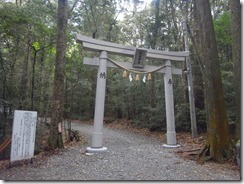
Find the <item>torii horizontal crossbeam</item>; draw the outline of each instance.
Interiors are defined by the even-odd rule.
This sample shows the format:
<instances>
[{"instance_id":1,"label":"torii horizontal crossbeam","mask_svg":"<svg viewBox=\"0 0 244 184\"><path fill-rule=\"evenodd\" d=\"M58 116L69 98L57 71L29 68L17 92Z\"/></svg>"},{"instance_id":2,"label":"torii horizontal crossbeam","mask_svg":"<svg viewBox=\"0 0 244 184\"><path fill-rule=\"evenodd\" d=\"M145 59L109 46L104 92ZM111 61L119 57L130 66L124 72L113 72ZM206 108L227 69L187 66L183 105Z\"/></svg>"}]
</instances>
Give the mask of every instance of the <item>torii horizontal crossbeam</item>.
<instances>
[{"instance_id":1,"label":"torii horizontal crossbeam","mask_svg":"<svg viewBox=\"0 0 244 184\"><path fill-rule=\"evenodd\" d=\"M124 56L133 57L135 53L136 47L131 46L127 46L110 42L91 38L80 34L76 34L76 38L77 42L82 43L84 48L89 50L96 51L107 51L108 53L120 55ZM152 59L158 59L162 60L162 59L174 61L185 61L186 56L189 56L189 52L187 51L180 52L164 51L151 49L147 49L147 58Z\"/></svg>"}]
</instances>

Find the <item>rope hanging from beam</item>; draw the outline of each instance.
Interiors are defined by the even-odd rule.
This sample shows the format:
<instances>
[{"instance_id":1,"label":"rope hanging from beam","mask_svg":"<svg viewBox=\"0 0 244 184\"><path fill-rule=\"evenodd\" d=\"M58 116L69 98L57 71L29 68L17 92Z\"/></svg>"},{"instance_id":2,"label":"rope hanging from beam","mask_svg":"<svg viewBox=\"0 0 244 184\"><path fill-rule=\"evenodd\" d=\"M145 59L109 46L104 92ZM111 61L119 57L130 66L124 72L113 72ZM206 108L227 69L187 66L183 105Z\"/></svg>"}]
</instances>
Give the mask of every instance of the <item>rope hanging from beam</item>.
<instances>
[{"instance_id":1,"label":"rope hanging from beam","mask_svg":"<svg viewBox=\"0 0 244 184\"><path fill-rule=\"evenodd\" d=\"M129 69L125 67L121 66L121 65L114 61L110 58L106 58L115 65L119 67L120 68L124 69L124 70L138 74L146 74L155 72L162 69L162 68L167 67L167 66L172 67L172 65L164 65L157 68L153 70L147 71L141 71Z\"/></svg>"},{"instance_id":2,"label":"rope hanging from beam","mask_svg":"<svg viewBox=\"0 0 244 184\"><path fill-rule=\"evenodd\" d=\"M139 74L144 74L144 76L142 80L145 84L146 80L146 74L148 74L147 79L148 80L152 80L152 76L151 73L161 70L163 68L169 66L167 67L172 67L172 65L164 65L152 70L148 71L141 71L125 68L127 67L122 66L116 62L111 59L112 58L107 58L108 60L118 67L124 69L123 76L125 78L129 77L129 80L132 81L133 79L132 74L130 73L134 73L136 74L135 79L137 81L141 80L140 79ZM130 72L129 76L128 73L128 72Z\"/></svg>"}]
</instances>

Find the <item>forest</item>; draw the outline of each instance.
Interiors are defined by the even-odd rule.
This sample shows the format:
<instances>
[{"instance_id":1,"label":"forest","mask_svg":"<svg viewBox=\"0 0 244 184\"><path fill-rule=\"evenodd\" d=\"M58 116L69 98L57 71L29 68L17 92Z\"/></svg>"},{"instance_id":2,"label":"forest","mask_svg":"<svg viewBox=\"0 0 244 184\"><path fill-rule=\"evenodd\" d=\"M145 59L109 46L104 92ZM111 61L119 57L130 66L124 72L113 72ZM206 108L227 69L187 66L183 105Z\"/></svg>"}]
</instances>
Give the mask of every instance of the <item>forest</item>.
<instances>
[{"instance_id":1,"label":"forest","mask_svg":"<svg viewBox=\"0 0 244 184\"><path fill-rule=\"evenodd\" d=\"M51 118L51 125L44 124L48 129L50 150L62 146L57 130L58 122L77 119L86 120L94 118L97 71L97 67L82 64L85 57L99 57L98 53L87 51L83 49L81 44L77 43L75 37L77 33L97 39L134 47L167 51L186 51L182 26L183 19L187 19L187 29L193 87L197 130L198 134L207 132L207 143L200 155L204 160L212 159L220 163L231 155L235 143L240 139L241 59L241 17L240 0L204 0L198 1L188 0L68 0L0 0L0 127L0 144L11 134L14 110L38 111L38 117L44 120ZM153 73L150 80L143 81L143 75L139 76L140 80L133 80L123 77L123 70L118 68L108 68L105 107L105 115L106 121L112 121L123 118L131 121L134 127L147 128L151 131L157 131L166 132L165 100L163 74ZM174 107L176 132L191 132L191 123L189 99L187 73L183 71L182 75L173 75ZM108 56L117 61L131 62L131 58L113 55ZM160 65L160 61L147 59L146 64ZM37 136L43 137L43 125L37 128ZM180 69L187 70L186 62L176 64Z\"/></svg>"}]
</instances>

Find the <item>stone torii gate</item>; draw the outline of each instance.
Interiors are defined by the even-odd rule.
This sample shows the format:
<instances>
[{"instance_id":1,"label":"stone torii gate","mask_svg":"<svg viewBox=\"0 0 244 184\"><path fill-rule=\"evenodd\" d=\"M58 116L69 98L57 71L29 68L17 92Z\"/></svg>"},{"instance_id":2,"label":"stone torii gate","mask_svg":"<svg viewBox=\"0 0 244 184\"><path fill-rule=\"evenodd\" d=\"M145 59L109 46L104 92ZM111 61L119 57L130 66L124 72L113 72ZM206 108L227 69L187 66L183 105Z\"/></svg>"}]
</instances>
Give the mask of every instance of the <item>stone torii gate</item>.
<instances>
[{"instance_id":1,"label":"stone torii gate","mask_svg":"<svg viewBox=\"0 0 244 184\"><path fill-rule=\"evenodd\" d=\"M99 58L84 58L84 64L91 65L99 66L97 77L96 97L95 104L94 125L92 139L92 146L87 148L87 152L102 152L107 151L107 147L103 147L103 133L102 131L103 127L104 111L107 71L107 67L120 67L125 68L129 70L135 70L144 72L147 71L151 71L165 74L164 75L165 97L166 109L167 139L167 143L162 146L173 148L179 146L176 141L175 123L174 110L173 89L172 84L172 74L182 74L182 69L176 68L171 65L171 61L184 61L189 55L189 51L179 52L173 52L138 48L130 46L126 46L119 44L109 42L95 39L80 34L76 34L76 40L78 43L82 43L84 49L93 51L100 52ZM108 58L107 53L130 57L134 57L134 62L132 63L120 62L114 61ZM161 60L166 60L163 66L158 66L144 65L145 58Z\"/></svg>"}]
</instances>

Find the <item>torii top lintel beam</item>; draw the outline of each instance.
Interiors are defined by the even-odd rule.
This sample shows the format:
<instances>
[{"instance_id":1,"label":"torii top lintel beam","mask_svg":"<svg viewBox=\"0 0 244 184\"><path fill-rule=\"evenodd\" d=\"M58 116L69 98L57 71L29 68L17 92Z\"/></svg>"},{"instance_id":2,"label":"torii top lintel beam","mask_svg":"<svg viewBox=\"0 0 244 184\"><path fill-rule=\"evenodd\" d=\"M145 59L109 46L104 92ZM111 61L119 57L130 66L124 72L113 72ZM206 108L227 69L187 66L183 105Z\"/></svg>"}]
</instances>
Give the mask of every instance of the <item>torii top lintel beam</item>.
<instances>
[{"instance_id":1,"label":"torii top lintel beam","mask_svg":"<svg viewBox=\"0 0 244 184\"><path fill-rule=\"evenodd\" d=\"M136 47L131 46L127 46L110 42L91 38L80 34L76 34L76 40L78 43L82 43L84 48L88 50L97 51L106 51L110 53L119 55L124 56L133 57L135 53L136 49ZM185 61L185 57L189 57L189 52L187 51L180 52L164 51L151 49L147 49L147 53L146 57L152 59L162 59L176 61Z\"/></svg>"}]
</instances>

